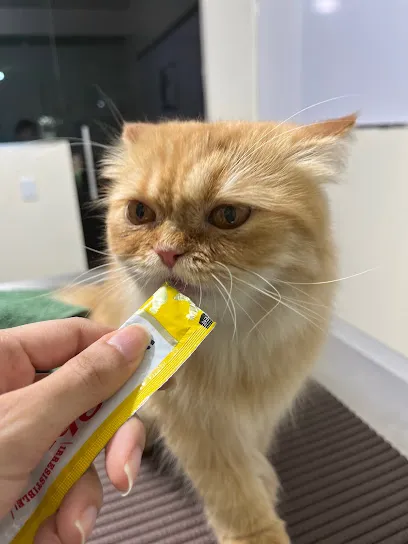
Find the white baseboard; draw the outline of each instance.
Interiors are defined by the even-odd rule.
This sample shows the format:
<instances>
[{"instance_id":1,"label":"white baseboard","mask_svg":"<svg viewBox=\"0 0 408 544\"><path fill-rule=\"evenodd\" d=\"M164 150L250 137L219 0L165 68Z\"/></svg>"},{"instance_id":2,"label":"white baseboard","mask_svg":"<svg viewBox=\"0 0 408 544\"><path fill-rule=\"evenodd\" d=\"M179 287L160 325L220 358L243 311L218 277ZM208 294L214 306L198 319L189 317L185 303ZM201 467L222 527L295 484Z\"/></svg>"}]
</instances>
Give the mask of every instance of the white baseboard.
<instances>
[{"instance_id":1,"label":"white baseboard","mask_svg":"<svg viewBox=\"0 0 408 544\"><path fill-rule=\"evenodd\" d=\"M408 359L401 354L393 350L379 341L341 319L336 317L332 323L332 335L348 345L376 364L382 367L404 381L408 383Z\"/></svg>"},{"instance_id":2,"label":"white baseboard","mask_svg":"<svg viewBox=\"0 0 408 544\"><path fill-rule=\"evenodd\" d=\"M405 456L408 457L408 360L381 343L343 321L337 319L333 322L332 333L315 371L315 378L334 395Z\"/></svg>"}]
</instances>

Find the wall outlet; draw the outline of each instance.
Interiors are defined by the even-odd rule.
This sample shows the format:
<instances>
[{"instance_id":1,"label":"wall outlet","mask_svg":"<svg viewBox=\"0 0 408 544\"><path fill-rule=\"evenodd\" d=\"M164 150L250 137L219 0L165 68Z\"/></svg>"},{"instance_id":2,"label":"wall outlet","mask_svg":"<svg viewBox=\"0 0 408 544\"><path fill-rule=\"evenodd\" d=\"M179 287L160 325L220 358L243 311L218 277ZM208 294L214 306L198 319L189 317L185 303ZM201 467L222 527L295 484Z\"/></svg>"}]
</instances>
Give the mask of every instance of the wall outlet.
<instances>
[{"instance_id":1,"label":"wall outlet","mask_svg":"<svg viewBox=\"0 0 408 544\"><path fill-rule=\"evenodd\" d=\"M34 202L38 200L38 196L37 185L35 179L28 177L22 177L20 180L20 187L21 197L24 202Z\"/></svg>"}]
</instances>

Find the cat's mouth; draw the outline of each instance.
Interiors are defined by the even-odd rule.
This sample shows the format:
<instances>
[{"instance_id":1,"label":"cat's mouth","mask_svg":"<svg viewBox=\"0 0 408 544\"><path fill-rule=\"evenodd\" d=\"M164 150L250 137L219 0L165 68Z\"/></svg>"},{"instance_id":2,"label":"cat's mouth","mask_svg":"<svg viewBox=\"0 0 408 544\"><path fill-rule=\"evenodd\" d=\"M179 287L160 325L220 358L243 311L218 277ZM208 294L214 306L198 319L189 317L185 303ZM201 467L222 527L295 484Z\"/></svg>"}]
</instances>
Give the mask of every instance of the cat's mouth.
<instances>
[{"instance_id":1,"label":"cat's mouth","mask_svg":"<svg viewBox=\"0 0 408 544\"><path fill-rule=\"evenodd\" d=\"M193 299L193 302L199 302L194 299L202 296L203 289L200 286L188 283L184 281L179 278L172 276L166 279L167 283L173 287L178 291L183 294Z\"/></svg>"}]
</instances>

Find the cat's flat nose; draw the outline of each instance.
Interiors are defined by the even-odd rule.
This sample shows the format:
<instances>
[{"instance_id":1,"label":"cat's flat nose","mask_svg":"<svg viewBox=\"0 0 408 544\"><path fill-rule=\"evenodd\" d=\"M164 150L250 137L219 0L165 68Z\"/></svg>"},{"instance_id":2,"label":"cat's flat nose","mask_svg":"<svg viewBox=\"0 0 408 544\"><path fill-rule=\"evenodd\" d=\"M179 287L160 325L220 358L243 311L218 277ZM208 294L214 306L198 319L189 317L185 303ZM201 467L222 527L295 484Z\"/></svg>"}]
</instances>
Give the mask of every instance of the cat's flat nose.
<instances>
[{"instance_id":1,"label":"cat's flat nose","mask_svg":"<svg viewBox=\"0 0 408 544\"><path fill-rule=\"evenodd\" d=\"M155 249L155 251L157 254L161 259L164 265L165 265L170 269L174 267L179 257L183 255L183 253L178 251L173 250L169 250Z\"/></svg>"}]
</instances>

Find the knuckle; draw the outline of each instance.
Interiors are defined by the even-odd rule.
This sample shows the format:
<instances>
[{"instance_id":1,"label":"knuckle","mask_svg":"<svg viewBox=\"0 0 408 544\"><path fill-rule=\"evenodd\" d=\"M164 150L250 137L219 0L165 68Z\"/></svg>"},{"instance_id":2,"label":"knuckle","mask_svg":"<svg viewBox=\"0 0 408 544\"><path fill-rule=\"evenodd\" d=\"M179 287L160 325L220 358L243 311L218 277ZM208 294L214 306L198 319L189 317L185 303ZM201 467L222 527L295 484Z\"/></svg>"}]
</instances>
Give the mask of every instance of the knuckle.
<instances>
[{"instance_id":1,"label":"knuckle","mask_svg":"<svg viewBox=\"0 0 408 544\"><path fill-rule=\"evenodd\" d=\"M10 373L15 371L17 366L20 361L21 355L21 346L18 340L10 334L6 333L0 333L0 368L2 371L6 370Z\"/></svg>"},{"instance_id":2,"label":"knuckle","mask_svg":"<svg viewBox=\"0 0 408 544\"><path fill-rule=\"evenodd\" d=\"M64 320L64 324L68 327L75 329L79 329L80 330L82 329L87 325L83 322L87 321L83 318L79 317L71 317Z\"/></svg>"},{"instance_id":3,"label":"knuckle","mask_svg":"<svg viewBox=\"0 0 408 544\"><path fill-rule=\"evenodd\" d=\"M104 389L109 386L112 377L109 371L112 367L113 357L111 351L105 348L103 349L98 349L86 350L76 357L77 371L81 380L83 381L85 386L90 390L97 389L97 390Z\"/></svg>"},{"instance_id":4,"label":"knuckle","mask_svg":"<svg viewBox=\"0 0 408 544\"><path fill-rule=\"evenodd\" d=\"M19 339L9 331L0 332L0 394L2 394L16 389L31 382L34 375L34 370L26 353Z\"/></svg>"},{"instance_id":5,"label":"knuckle","mask_svg":"<svg viewBox=\"0 0 408 544\"><path fill-rule=\"evenodd\" d=\"M95 358L86 353L81 353L76 360L77 372L81 380L87 388L93 389L94 387L100 388L104 383L103 377L101 371L99 367L100 361L95 361Z\"/></svg>"},{"instance_id":6,"label":"knuckle","mask_svg":"<svg viewBox=\"0 0 408 544\"><path fill-rule=\"evenodd\" d=\"M99 338L111 331L111 329L85 318L79 317L74 317L63 320L72 331L77 343L76 350L78 352L84 349Z\"/></svg>"},{"instance_id":7,"label":"knuckle","mask_svg":"<svg viewBox=\"0 0 408 544\"><path fill-rule=\"evenodd\" d=\"M0 360L8 361L13 359L17 352L19 348L19 344L17 340L11 335L6 332L0 334Z\"/></svg>"},{"instance_id":8,"label":"knuckle","mask_svg":"<svg viewBox=\"0 0 408 544\"><path fill-rule=\"evenodd\" d=\"M65 320L65 324L68 328L72 330L77 340L77 351L80 346L84 344L83 340L85 335L87 325L87 321L85 318L77 317L72 317Z\"/></svg>"}]
</instances>

